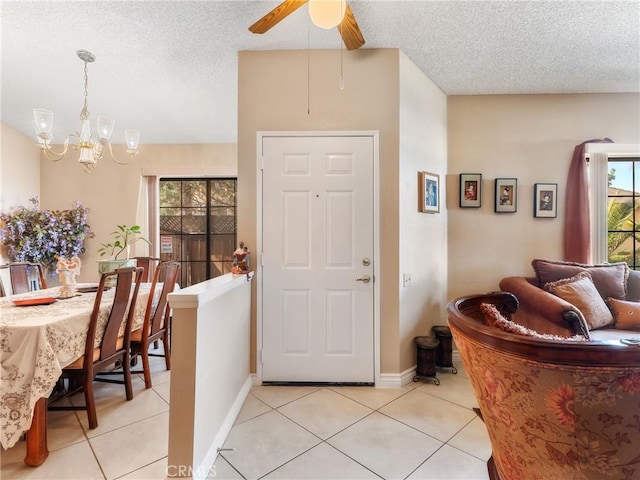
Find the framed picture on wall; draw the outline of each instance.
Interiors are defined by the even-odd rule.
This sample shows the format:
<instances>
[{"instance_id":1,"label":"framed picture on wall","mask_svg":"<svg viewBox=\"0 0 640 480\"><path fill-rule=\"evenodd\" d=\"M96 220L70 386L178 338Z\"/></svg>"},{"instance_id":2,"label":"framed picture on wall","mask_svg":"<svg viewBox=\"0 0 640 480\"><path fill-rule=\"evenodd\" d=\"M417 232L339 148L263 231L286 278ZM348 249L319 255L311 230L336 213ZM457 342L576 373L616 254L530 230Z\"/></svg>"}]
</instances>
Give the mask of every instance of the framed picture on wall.
<instances>
[{"instance_id":1,"label":"framed picture on wall","mask_svg":"<svg viewBox=\"0 0 640 480\"><path fill-rule=\"evenodd\" d=\"M460 173L460 208L479 208L481 204L482 175L474 173Z\"/></svg>"},{"instance_id":2,"label":"framed picture on wall","mask_svg":"<svg viewBox=\"0 0 640 480\"><path fill-rule=\"evenodd\" d=\"M557 183L536 183L534 186L534 217L539 218L557 218Z\"/></svg>"},{"instance_id":3,"label":"framed picture on wall","mask_svg":"<svg viewBox=\"0 0 640 480\"><path fill-rule=\"evenodd\" d=\"M517 178L495 178L495 213L513 213L517 211Z\"/></svg>"},{"instance_id":4,"label":"framed picture on wall","mask_svg":"<svg viewBox=\"0 0 640 480\"><path fill-rule=\"evenodd\" d=\"M419 204L419 211L425 213L438 213L440 209L439 180L439 175L423 171L418 172Z\"/></svg>"}]
</instances>

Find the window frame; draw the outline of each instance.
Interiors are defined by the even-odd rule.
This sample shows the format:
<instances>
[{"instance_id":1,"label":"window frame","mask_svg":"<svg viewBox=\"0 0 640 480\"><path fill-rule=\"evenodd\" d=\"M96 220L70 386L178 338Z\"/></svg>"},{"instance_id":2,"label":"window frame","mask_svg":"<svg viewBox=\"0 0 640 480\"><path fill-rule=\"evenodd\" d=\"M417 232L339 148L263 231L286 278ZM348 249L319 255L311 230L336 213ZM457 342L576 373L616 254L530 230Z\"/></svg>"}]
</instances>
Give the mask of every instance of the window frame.
<instances>
[{"instance_id":1,"label":"window frame","mask_svg":"<svg viewBox=\"0 0 640 480\"><path fill-rule=\"evenodd\" d=\"M585 156L588 163L589 196L590 208L591 240L591 263L608 263L608 258L607 248L608 238L607 206L608 202L608 164L609 158L640 158L640 144L591 143L587 143L585 147Z\"/></svg>"}]
</instances>

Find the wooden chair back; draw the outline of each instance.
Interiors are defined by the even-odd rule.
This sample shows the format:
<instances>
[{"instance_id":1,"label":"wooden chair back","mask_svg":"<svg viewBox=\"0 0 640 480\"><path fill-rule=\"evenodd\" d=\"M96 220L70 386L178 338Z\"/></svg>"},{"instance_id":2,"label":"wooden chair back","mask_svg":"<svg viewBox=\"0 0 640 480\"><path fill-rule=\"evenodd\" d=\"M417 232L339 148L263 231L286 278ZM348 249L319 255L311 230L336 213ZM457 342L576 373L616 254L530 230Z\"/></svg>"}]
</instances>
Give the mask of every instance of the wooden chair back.
<instances>
[{"instance_id":1,"label":"wooden chair back","mask_svg":"<svg viewBox=\"0 0 640 480\"><path fill-rule=\"evenodd\" d=\"M87 339L85 349L85 360L94 358L95 339L99 324L101 303L107 278L113 275L117 278L113 303L106 321L101 338L99 359L93 363L93 368L99 368L118 356L119 352L129 348L129 344L132 324L135 312L135 305L140 287L142 271L142 267L124 267L101 275L87 334ZM125 322L124 335L124 340L119 346L119 338L123 322ZM85 361L85 365L91 365L91 361Z\"/></svg>"},{"instance_id":2,"label":"wooden chair back","mask_svg":"<svg viewBox=\"0 0 640 480\"><path fill-rule=\"evenodd\" d=\"M166 327L167 295L173 291L178 278L180 267L180 262L168 261L166 262L161 262L155 270L146 311L145 314L145 323L143 326L142 336L154 336L159 332ZM161 282L162 289L157 302L154 302L155 292Z\"/></svg>"},{"instance_id":3,"label":"wooden chair back","mask_svg":"<svg viewBox=\"0 0 640 480\"><path fill-rule=\"evenodd\" d=\"M0 265L0 298L10 294L10 292L7 288L10 284L9 267L9 264Z\"/></svg>"},{"instance_id":4,"label":"wooden chair back","mask_svg":"<svg viewBox=\"0 0 640 480\"><path fill-rule=\"evenodd\" d=\"M98 425L96 405L93 392L93 381L98 380L125 384L126 400L131 400L133 396L130 363L130 341L132 324L135 313L135 306L141 282L142 268L124 267L101 275L88 328L84 355L62 369L62 378L69 378L74 390L63 394L58 398L50 399L49 410L87 410L89 429L95 429ZM113 276L117 277L113 301L106 319L100 314L102 298L103 298L107 279ZM76 391L78 386L84 391L85 405L75 405L55 406L50 404ZM98 374L111 375L109 374L123 375L124 379L120 381L97 377ZM117 361L121 362L122 373L111 370L102 372ZM96 345L96 335L101 345ZM124 332L120 331L124 321Z\"/></svg>"},{"instance_id":5,"label":"wooden chair back","mask_svg":"<svg viewBox=\"0 0 640 480\"><path fill-rule=\"evenodd\" d=\"M42 265L36 263L24 262L9 263L9 268L12 290L13 294L25 293L36 290L47 288L44 272Z\"/></svg>"},{"instance_id":6,"label":"wooden chair back","mask_svg":"<svg viewBox=\"0 0 640 480\"><path fill-rule=\"evenodd\" d=\"M134 257L137 266L145 269L142 275L142 282L148 282L149 280L154 278L154 271L156 267L160 262L160 258L158 258L147 256L140 256L138 257Z\"/></svg>"}]
</instances>

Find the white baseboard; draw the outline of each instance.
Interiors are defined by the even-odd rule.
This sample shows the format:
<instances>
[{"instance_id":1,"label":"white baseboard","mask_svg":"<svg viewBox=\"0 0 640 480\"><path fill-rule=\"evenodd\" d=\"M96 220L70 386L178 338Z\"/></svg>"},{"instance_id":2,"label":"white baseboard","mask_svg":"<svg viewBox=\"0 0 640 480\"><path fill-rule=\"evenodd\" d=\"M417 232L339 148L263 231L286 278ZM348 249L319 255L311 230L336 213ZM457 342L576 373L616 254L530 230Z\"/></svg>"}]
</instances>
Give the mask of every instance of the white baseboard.
<instances>
[{"instance_id":1,"label":"white baseboard","mask_svg":"<svg viewBox=\"0 0 640 480\"><path fill-rule=\"evenodd\" d=\"M374 386L381 388L400 388L405 385L413 382L416 372L416 365L399 374L380 374L379 382L378 380ZM463 367L462 360L458 351L453 349L452 354L452 359L455 365L459 368Z\"/></svg>"},{"instance_id":2,"label":"white baseboard","mask_svg":"<svg viewBox=\"0 0 640 480\"><path fill-rule=\"evenodd\" d=\"M413 366L401 373L397 374L381 374L378 382L374 385L379 388L400 388L405 385L413 381L415 374L416 370L416 366Z\"/></svg>"}]
</instances>

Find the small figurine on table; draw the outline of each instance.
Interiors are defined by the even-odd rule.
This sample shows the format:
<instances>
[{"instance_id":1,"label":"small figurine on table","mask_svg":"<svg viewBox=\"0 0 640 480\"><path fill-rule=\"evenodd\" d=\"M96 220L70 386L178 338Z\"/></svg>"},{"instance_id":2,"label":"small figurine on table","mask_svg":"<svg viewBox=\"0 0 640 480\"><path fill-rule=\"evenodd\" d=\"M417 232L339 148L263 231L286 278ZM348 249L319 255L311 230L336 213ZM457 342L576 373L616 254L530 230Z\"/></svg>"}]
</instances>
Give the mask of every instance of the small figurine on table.
<instances>
[{"instance_id":1,"label":"small figurine on table","mask_svg":"<svg viewBox=\"0 0 640 480\"><path fill-rule=\"evenodd\" d=\"M233 266L232 273L237 274L241 274L246 273L249 269L249 257L250 253L249 249L245 245L243 241L239 241L239 248L234 251L233 256Z\"/></svg>"},{"instance_id":2,"label":"small figurine on table","mask_svg":"<svg viewBox=\"0 0 640 480\"><path fill-rule=\"evenodd\" d=\"M69 261L63 257L58 257L56 268L56 272L62 285L60 288L59 298L70 298L76 296L76 278L80 273L81 262L79 258L74 256Z\"/></svg>"}]
</instances>

